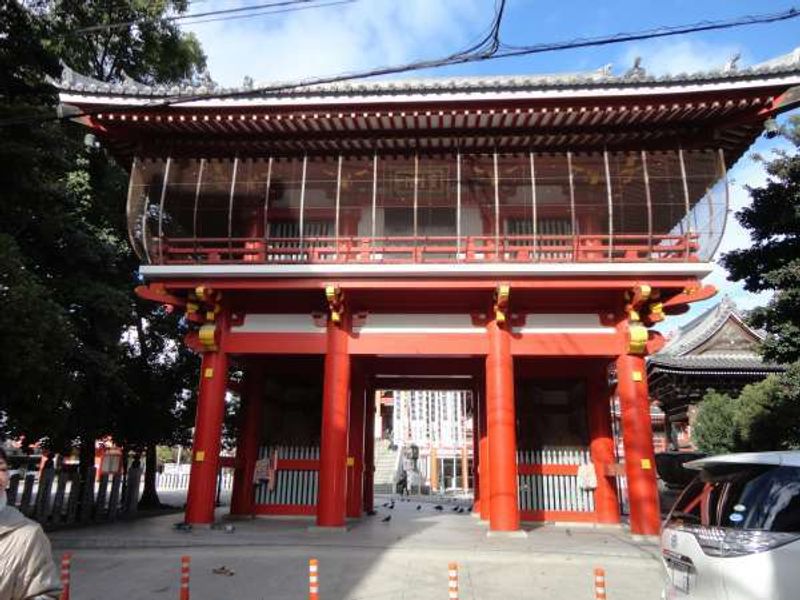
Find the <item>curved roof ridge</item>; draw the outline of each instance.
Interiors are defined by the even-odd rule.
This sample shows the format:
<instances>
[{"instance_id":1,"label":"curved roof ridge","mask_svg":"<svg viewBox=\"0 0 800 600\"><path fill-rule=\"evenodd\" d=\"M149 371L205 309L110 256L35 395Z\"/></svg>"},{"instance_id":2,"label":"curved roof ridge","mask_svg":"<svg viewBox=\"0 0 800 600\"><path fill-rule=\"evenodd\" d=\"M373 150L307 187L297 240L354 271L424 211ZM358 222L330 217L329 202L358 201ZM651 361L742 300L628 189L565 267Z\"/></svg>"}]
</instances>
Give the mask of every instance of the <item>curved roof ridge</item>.
<instances>
[{"instance_id":1,"label":"curved roof ridge","mask_svg":"<svg viewBox=\"0 0 800 600\"><path fill-rule=\"evenodd\" d=\"M726 65L711 70L655 76L648 73L637 63L623 73L615 75L609 63L595 70L549 74L481 75L369 80L345 79L330 83L315 83L311 80L288 82L272 82L256 86L248 76L240 87L222 87L206 75L201 81L179 85L149 84L138 82L125 75L121 82L103 82L81 74L64 65L61 80L50 80L60 91L96 95L113 95L133 97L196 97L224 95L256 98L261 97L319 95L418 93L482 91L569 89L620 87L662 86L673 84L698 84L725 81L747 81L759 78L800 74L800 48L771 60L744 68L736 67L736 60L729 60Z\"/></svg>"},{"instance_id":2,"label":"curved roof ridge","mask_svg":"<svg viewBox=\"0 0 800 600\"><path fill-rule=\"evenodd\" d=\"M752 328L745 322L732 298L726 294L719 302L679 329L677 335L670 340L658 354L662 354L666 356L685 356L690 352L715 335L731 317L738 324L757 339L762 340L764 336Z\"/></svg>"}]
</instances>

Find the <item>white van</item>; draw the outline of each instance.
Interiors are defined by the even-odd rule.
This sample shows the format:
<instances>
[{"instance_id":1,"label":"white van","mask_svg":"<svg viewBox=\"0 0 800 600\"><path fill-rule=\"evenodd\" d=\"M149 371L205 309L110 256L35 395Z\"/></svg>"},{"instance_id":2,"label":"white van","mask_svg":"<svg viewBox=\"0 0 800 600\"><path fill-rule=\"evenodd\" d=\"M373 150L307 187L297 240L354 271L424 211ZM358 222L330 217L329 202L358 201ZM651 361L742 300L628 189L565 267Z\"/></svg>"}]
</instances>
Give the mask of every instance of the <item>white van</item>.
<instances>
[{"instance_id":1,"label":"white van","mask_svg":"<svg viewBox=\"0 0 800 600\"><path fill-rule=\"evenodd\" d=\"M704 458L686 463L685 467L699 471L697 478L684 490L664 522L661 537L662 556L668 579L663 598L670 600L800 600L800 452L765 452L724 455Z\"/></svg>"}]
</instances>

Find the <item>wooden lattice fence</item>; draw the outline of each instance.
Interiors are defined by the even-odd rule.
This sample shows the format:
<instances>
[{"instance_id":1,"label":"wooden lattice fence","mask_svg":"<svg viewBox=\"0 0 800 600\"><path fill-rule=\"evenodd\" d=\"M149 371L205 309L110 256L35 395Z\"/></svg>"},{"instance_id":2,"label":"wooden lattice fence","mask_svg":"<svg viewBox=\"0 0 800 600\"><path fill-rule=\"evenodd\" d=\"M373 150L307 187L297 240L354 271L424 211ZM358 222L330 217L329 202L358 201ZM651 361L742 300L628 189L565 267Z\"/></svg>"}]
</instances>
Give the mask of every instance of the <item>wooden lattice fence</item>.
<instances>
[{"instance_id":1,"label":"wooden lattice fence","mask_svg":"<svg viewBox=\"0 0 800 600\"><path fill-rule=\"evenodd\" d=\"M112 521L131 516L136 513L141 482L142 468L132 466L126 474L103 474L97 479L94 467L84 472L83 480L89 485L81 485L81 474L78 470L44 468L38 478L36 473L14 474L10 477L10 484L7 492L8 504L17 508L25 515L47 527L55 527L77 523L102 522Z\"/></svg>"}]
</instances>

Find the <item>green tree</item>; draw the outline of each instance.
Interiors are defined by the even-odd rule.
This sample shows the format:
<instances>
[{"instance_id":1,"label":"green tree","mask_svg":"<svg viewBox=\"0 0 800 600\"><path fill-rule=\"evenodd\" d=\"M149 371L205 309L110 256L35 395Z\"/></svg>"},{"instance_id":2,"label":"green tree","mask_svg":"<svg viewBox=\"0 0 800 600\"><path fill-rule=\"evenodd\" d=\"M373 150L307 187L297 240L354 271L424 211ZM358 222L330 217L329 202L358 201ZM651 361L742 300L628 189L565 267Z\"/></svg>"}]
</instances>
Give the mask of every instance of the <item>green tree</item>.
<instances>
[{"instance_id":1,"label":"green tree","mask_svg":"<svg viewBox=\"0 0 800 600\"><path fill-rule=\"evenodd\" d=\"M175 389L140 385L152 375L132 372L129 345L119 341L143 320L154 324L162 317L158 307L138 305L132 297L136 261L126 240L124 210L127 175L105 151L84 147L85 128L35 118L56 116L57 98L46 77L59 77L59 59L96 78L113 83L131 75L149 83L175 84L196 78L206 63L197 40L182 33L168 15L186 11L187 1L76 2L55 0L25 3L0 0L0 118L4 123L0 137L1 180L3 193L0 197L0 295L5 311L0 318L0 422L6 434L48 438L55 449L66 447L76 438L81 441L82 464L91 464L96 437L114 430L128 443L146 446L154 434L137 437L133 425L128 432L121 427L124 412L144 414L157 408L169 413L174 410ZM138 362L141 369L155 370L160 363L157 359ZM163 344L147 344L158 351ZM143 334L159 329L147 326Z\"/></svg>"},{"instance_id":2,"label":"green tree","mask_svg":"<svg viewBox=\"0 0 800 600\"><path fill-rule=\"evenodd\" d=\"M178 337L186 331L185 321L176 313L163 306L154 306L136 299L133 310L137 319L126 337L124 363L130 392L122 402L115 413L114 438L127 447L145 453L146 460L145 483L140 503L141 508L158 508L160 504L156 489L157 448L159 444L189 444L195 404L194 392L200 359Z\"/></svg>"},{"instance_id":3,"label":"green tree","mask_svg":"<svg viewBox=\"0 0 800 600\"><path fill-rule=\"evenodd\" d=\"M730 396L713 391L707 393L699 406L692 429L692 439L699 449L710 454L719 454L739 451L740 447L739 433L736 418L738 401Z\"/></svg>"},{"instance_id":4,"label":"green tree","mask_svg":"<svg viewBox=\"0 0 800 600\"><path fill-rule=\"evenodd\" d=\"M742 449L749 451L784 450L800 447L800 364L795 363L789 367L785 373L771 376L759 383L746 386L739 397L739 412L737 416L737 423L742 442Z\"/></svg>"},{"instance_id":5,"label":"green tree","mask_svg":"<svg viewBox=\"0 0 800 600\"><path fill-rule=\"evenodd\" d=\"M195 80L206 65L206 59L199 42L194 34L183 32L171 17L185 13L189 5L189 0L136 0L97 2L87 2L83 0L50 0L39 3L40 11L49 21L52 32L47 42L51 48L65 63L78 72L106 82L120 82L126 77L148 84L174 84Z\"/></svg>"},{"instance_id":6,"label":"green tree","mask_svg":"<svg viewBox=\"0 0 800 600\"><path fill-rule=\"evenodd\" d=\"M767 336L762 349L765 359L787 364L800 360L800 311L796 310L800 303L800 152L779 152L772 160L766 161L758 157L763 163L769 178L765 186L748 189L753 202L735 215L743 227L748 230L752 241L752 247L729 252L722 257L722 263L729 271L729 278L734 281L744 281L745 288L752 292L773 291L774 295L767 305L753 310L749 318L751 324L766 331ZM783 131L784 136L794 144L796 148L800 147L800 117L795 117Z\"/></svg>"},{"instance_id":7,"label":"green tree","mask_svg":"<svg viewBox=\"0 0 800 600\"><path fill-rule=\"evenodd\" d=\"M745 386L737 398L711 391L707 393L700 405L693 429L693 438L698 447L705 452L715 453L781 450L800 448L800 364L793 364L782 374L769 376L763 381Z\"/></svg>"}]
</instances>

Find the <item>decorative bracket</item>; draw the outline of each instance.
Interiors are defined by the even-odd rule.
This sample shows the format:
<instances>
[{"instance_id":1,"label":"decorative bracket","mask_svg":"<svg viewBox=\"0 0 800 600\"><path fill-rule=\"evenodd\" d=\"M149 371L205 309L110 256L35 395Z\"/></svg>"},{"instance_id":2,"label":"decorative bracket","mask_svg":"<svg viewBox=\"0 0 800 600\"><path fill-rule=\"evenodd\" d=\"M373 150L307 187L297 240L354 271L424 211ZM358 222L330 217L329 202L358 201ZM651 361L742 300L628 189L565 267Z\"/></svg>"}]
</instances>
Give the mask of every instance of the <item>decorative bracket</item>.
<instances>
[{"instance_id":1,"label":"decorative bracket","mask_svg":"<svg viewBox=\"0 0 800 600\"><path fill-rule=\"evenodd\" d=\"M510 284L498 284L494 296L494 302L493 309L495 321L499 324L507 322L509 305L510 288Z\"/></svg>"},{"instance_id":2,"label":"decorative bracket","mask_svg":"<svg viewBox=\"0 0 800 600\"><path fill-rule=\"evenodd\" d=\"M645 284L637 284L634 288L626 293L626 300L625 311L627 315L628 345L628 352L632 354L643 354L646 352L649 333L646 326L643 322L642 313L648 318L651 311L648 304L653 296L653 292L650 286Z\"/></svg>"},{"instance_id":3,"label":"decorative bracket","mask_svg":"<svg viewBox=\"0 0 800 600\"><path fill-rule=\"evenodd\" d=\"M339 324L341 322L345 307L344 306L344 297L343 293L339 287L334 285L327 285L325 289L325 294L329 309L330 315L330 321L335 324Z\"/></svg>"},{"instance_id":4,"label":"decorative bracket","mask_svg":"<svg viewBox=\"0 0 800 600\"><path fill-rule=\"evenodd\" d=\"M189 296L189 300L186 305L187 318L200 324L197 337L203 351L217 351L219 346L219 330L217 326L217 317L222 310L221 301L222 293L206 286L198 286Z\"/></svg>"}]
</instances>

